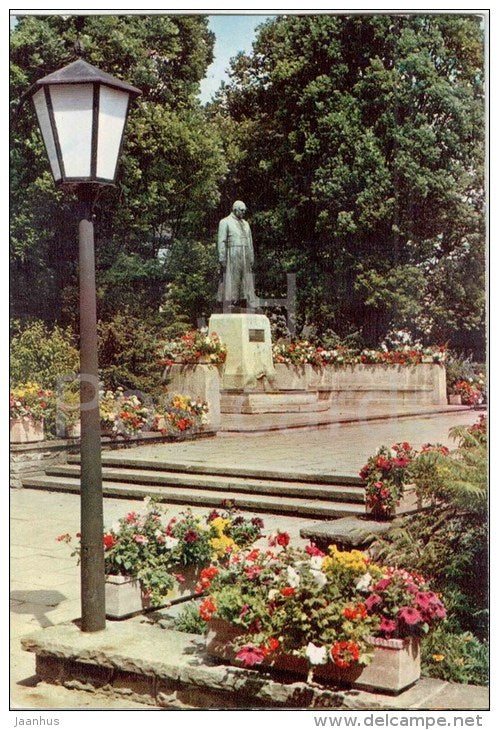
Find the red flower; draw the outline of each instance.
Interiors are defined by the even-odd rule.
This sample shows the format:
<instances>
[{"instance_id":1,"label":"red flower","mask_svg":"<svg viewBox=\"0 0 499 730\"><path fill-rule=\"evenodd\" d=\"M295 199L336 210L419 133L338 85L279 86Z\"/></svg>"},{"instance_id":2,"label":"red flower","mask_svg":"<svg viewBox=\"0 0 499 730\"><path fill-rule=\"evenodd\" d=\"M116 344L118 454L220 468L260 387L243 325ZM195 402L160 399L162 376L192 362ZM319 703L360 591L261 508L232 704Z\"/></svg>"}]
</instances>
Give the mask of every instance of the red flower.
<instances>
[{"instance_id":1,"label":"red flower","mask_svg":"<svg viewBox=\"0 0 499 730\"><path fill-rule=\"evenodd\" d=\"M246 557L246 561L253 562L257 559L260 553L260 551L258 548L254 548Z\"/></svg>"},{"instance_id":2,"label":"red flower","mask_svg":"<svg viewBox=\"0 0 499 730\"><path fill-rule=\"evenodd\" d=\"M367 612L366 607L367 606L360 602L353 606L347 606L343 611L343 616L349 620L354 620L358 619L361 620L367 618Z\"/></svg>"},{"instance_id":3,"label":"red flower","mask_svg":"<svg viewBox=\"0 0 499 730\"><path fill-rule=\"evenodd\" d=\"M280 646L280 644L279 640L273 637L270 637L267 643L267 647L270 652L276 651Z\"/></svg>"},{"instance_id":4,"label":"red flower","mask_svg":"<svg viewBox=\"0 0 499 730\"><path fill-rule=\"evenodd\" d=\"M210 596L200 604L199 609L199 613L202 619L207 622L211 620L216 611L216 605Z\"/></svg>"},{"instance_id":5,"label":"red flower","mask_svg":"<svg viewBox=\"0 0 499 730\"><path fill-rule=\"evenodd\" d=\"M290 586L287 586L282 588L280 592L283 596L288 597L293 595L296 593L295 588L294 588Z\"/></svg>"},{"instance_id":6,"label":"red flower","mask_svg":"<svg viewBox=\"0 0 499 730\"><path fill-rule=\"evenodd\" d=\"M188 543L196 542L199 538L199 533L192 529L185 531L184 537L184 541Z\"/></svg>"},{"instance_id":7,"label":"red flower","mask_svg":"<svg viewBox=\"0 0 499 730\"><path fill-rule=\"evenodd\" d=\"M278 531L276 535L269 537L269 545L274 546L278 545L284 547L285 547L289 544L290 540L289 534L286 532L282 532Z\"/></svg>"},{"instance_id":8,"label":"red flower","mask_svg":"<svg viewBox=\"0 0 499 730\"><path fill-rule=\"evenodd\" d=\"M336 642L332 647L330 653L335 665L340 668L346 668L350 667L352 663L357 662L360 656L360 651L357 645L351 641L345 641L341 642Z\"/></svg>"},{"instance_id":9,"label":"red flower","mask_svg":"<svg viewBox=\"0 0 499 730\"><path fill-rule=\"evenodd\" d=\"M112 548L117 542L115 538L111 533L104 535L103 539L103 543L105 550L108 550Z\"/></svg>"},{"instance_id":10,"label":"red flower","mask_svg":"<svg viewBox=\"0 0 499 730\"><path fill-rule=\"evenodd\" d=\"M137 520L137 514L134 512L129 512L126 516L125 521L128 523L135 523Z\"/></svg>"}]
</instances>

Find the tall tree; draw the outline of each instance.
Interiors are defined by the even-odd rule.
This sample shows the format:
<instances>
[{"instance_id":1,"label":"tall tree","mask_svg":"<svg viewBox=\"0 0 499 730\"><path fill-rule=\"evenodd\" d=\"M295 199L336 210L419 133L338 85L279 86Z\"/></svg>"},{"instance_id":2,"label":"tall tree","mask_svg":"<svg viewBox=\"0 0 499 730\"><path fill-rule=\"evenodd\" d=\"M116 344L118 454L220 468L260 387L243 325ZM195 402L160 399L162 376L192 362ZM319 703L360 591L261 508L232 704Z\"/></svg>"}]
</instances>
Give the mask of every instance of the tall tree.
<instances>
[{"instance_id":1,"label":"tall tree","mask_svg":"<svg viewBox=\"0 0 499 730\"><path fill-rule=\"evenodd\" d=\"M206 214L219 200L219 184L226 170L219 133L206 116L196 97L200 83L212 58L213 34L208 30L206 17L195 15L112 15L72 16L21 16L11 34L11 108L15 110L23 93L37 79L74 60L73 43L80 36L88 62L139 87L144 93L131 109L117 187L103 190L95 207L98 236L98 291L101 302L101 315L107 316L127 305L142 313L148 305L157 309L164 291L166 269L157 256L159 248L168 248L176 237L202 234ZM11 257L14 281L12 307L15 316L39 315L48 320L60 317L64 302L74 302L72 279L75 272L76 234L71 197L54 189L34 115L28 104L14 115L12 141L12 218Z\"/></svg>"},{"instance_id":2,"label":"tall tree","mask_svg":"<svg viewBox=\"0 0 499 730\"><path fill-rule=\"evenodd\" d=\"M479 344L484 305L483 143L484 136L483 31L479 15L335 15L281 16L261 26L251 54L240 54L232 63L231 82L222 89L211 111L226 133L228 155L231 161L231 186L224 193L227 200L236 190L249 206L261 264L260 279L271 293L282 284L284 270L299 272L300 316L321 329L332 327L341 335L360 329L366 341L374 344L392 327L408 326L420 337L457 342L463 330Z\"/></svg>"}]
</instances>

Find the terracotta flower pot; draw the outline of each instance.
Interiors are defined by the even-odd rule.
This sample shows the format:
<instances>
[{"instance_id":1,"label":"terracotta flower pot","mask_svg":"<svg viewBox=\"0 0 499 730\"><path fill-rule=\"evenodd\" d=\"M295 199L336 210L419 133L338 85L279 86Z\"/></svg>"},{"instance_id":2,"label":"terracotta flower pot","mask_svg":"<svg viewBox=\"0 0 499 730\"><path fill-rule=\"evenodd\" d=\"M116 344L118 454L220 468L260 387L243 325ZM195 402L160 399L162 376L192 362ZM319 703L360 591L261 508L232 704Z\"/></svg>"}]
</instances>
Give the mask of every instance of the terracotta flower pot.
<instances>
[{"instance_id":1,"label":"terracotta flower pot","mask_svg":"<svg viewBox=\"0 0 499 730\"><path fill-rule=\"evenodd\" d=\"M44 440L44 423L43 419L38 420L34 420L30 418L17 418L13 419L10 419L10 443L25 443L38 442Z\"/></svg>"},{"instance_id":2,"label":"terracotta flower pot","mask_svg":"<svg viewBox=\"0 0 499 730\"><path fill-rule=\"evenodd\" d=\"M420 677L420 643L417 637L401 639L390 639L372 638L368 641L374 646L374 655L370 664L366 666L355 664L345 669L341 669L331 662L315 667L314 678L333 684L337 684L392 693L397 693L415 683ZM213 619L208 624L208 632L206 640L206 649L208 654L225 660L237 666L241 666L241 662L237 661L231 643L241 632L240 628L220 619ZM252 669L264 668L282 672L289 672L306 678L309 671L309 664L304 658L276 652L271 654L259 665L253 665Z\"/></svg>"},{"instance_id":3,"label":"terracotta flower pot","mask_svg":"<svg viewBox=\"0 0 499 730\"><path fill-rule=\"evenodd\" d=\"M449 400L449 404L452 405L462 405L462 398L461 394L450 394L448 398Z\"/></svg>"}]
</instances>

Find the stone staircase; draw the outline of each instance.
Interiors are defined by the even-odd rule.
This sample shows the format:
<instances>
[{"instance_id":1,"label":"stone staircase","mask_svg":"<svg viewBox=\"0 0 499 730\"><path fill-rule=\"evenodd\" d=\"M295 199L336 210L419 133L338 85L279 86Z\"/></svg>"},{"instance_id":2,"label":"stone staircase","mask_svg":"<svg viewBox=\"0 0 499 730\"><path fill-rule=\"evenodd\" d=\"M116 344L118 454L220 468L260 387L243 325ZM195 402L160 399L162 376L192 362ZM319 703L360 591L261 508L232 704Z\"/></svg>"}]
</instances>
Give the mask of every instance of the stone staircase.
<instances>
[{"instance_id":1,"label":"stone staircase","mask_svg":"<svg viewBox=\"0 0 499 730\"><path fill-rule=\"evenodd\" d=\"M280 513L329 519L364 514L364 490L360 479L355 476L289 471L279 471L168 462L131 458L122 453L116 452L102 455L103 471L103 492L105 496L142 499L146 496L156 496L167 502L210 507L221 507L226 500L234 501L237 508L258 512ZM69 456L67 464L49 467L42 475L29 477L23 480L23 487L27 488L79 493L80 489L80 473L79 456Z\"/></svg>"}]
</instances>

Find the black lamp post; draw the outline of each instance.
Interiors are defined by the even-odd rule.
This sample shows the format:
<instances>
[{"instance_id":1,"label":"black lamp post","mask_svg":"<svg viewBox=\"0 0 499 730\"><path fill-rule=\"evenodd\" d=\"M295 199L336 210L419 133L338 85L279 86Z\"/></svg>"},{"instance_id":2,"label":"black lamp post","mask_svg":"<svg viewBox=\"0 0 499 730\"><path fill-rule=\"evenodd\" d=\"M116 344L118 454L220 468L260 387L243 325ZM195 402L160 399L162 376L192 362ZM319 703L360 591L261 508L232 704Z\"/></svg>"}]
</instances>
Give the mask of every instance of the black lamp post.
<instances>
[{"instance_id":1,"label":"black lamp post","mask_svg":"<svg viewBox=\"0 0 499 730\"><path fill-rule=\"evenodd\" d=\"M94 243L92 215L93 205L99 186L115 184L117 168L130 101L142 92L114 77L79 59L37 81L30 90L54 179L57 184L77 191L79 202L80 339L81 477L81 594L82 630L88 632L105 629L102 477L98 377Z\"/></svg>"}]
</instances>

